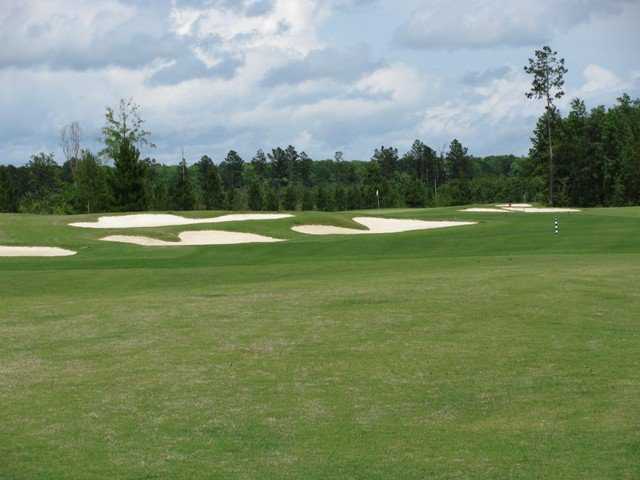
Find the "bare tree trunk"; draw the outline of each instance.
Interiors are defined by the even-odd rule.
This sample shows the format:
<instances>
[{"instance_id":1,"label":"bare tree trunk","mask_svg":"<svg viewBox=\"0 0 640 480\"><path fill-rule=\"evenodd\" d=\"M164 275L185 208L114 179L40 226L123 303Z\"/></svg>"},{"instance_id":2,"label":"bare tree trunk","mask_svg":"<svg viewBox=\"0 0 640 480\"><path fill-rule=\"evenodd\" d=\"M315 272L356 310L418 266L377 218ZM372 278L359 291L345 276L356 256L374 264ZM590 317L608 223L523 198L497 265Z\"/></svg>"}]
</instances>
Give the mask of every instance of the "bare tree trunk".
<instances>
[{"instance_id":1,"label":"bare tree trunk","mask_svg":"<svg viewBox=\"0 0 640 480\"><path fill-rule=\"evenodd\" d=\"M552 206L554 205L554 175L553 152L552 146L551 125L551 110L548 103L547 108L547 119L549 151L549 205Z\"/></svg>"},{"instance_id":2,"label":"bare tree trunk","mask_svg":"<svg viewBox=\"0 0 640 480\"><path fill-rule=\"evenodd\" d=\"M61 132L61 145L66 160L71 162L71 170L75 180L76 169L80 154L81 130L78 122L72 122L72 123L64 126Z\"/></svg>"}]
</instances>

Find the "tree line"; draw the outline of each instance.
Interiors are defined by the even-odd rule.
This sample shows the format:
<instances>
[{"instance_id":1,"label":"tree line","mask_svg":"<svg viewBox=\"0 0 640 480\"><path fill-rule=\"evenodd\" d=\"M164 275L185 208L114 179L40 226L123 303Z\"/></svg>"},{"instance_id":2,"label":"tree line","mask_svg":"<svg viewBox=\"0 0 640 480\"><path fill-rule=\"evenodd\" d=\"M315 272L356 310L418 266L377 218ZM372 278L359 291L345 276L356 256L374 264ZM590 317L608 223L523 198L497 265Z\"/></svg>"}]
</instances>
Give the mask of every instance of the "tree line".
<instances>
[{"instance_id":1,"label":"tree line","mask_svg":"<svg viewBox=\"0 0 640 480\"><path fill-rule=\"evenodd\" d=\"M562 117L557 110L546 113L538 122L533 134L527 170L523 174L529 177L542 177L547 184L551 182L555 196L554 204L588 207L599 206L623 206L640 204L640 99L633 100L625 93L611 109L601 106L588 110L581 99L573 99L568 115ZM547 120L553 127L553 176L548 170L549 146ZM544 193L549 194L549 186Z\"/></svg>"},{"instance_id":2,"label":"tree line","mask_svg":"<svg viewBox=\"0 0 640 480\"><path fill-rule=\"evenodd\" d=\"M104 133L105 149L97 154L82 148L59 165L51 153L37 153L23 166L0 166L0 211L9 212L68 214L119 211L217 209L232 210L347 210L363 208L416 207L501 202L546 201L549 193L548 140L547 115L553 127L555 205L607 206L640 204L640 102L624 94L612 108L600 106L588 112L583 101L575 100L568 115L564 118L556 110L541 116L532 137L532 146L527 157L508 155L475 157L455 138L445 151L438 152L417 139L409 151L401 155L396 148L383 146L375 150L369 161L347 161L339 151L333 159L314 160L293 146L277 147L266 153L260 150L247 161L232 149L219 164L206 154L190 166L183 157L178 165L163 165L150 158L140 158L141 145L151 145L133 102L123 102L116 114L109 109Z\"/></svg>"},{"instance_id":3,"label":"tree line","mask_svg":"<svg viewBox=\"0 0 640 480\"><path fill-rule=\"evenodd\" d=\"M251 160L245 160L232 149L219 164L206 154L190 166L183 157L178 165L163 165L150 158L141 158L137 138L123 138L99 154L81 149L78 158L72 157L59 165L51 153L36 153L25 166L0 166L0 211L8 212L69 214L114 211L173 210L311 210L334 211L364 208L415 207L523 199L536 200L540 189L540 182L522 177L527 159L510 155L479 158L471 156L459 141L453 140L447 151L439 153L417 139L409 151L401 156L396 148L383 146L375 150L370 161L346 161L338 151L333 159L314 160L293 146L277 147L266 153L259 149Z\"/></svg>"},{"instance_id":4,"label":"tree line","mask_svg":"<svg viewBox=\"0 0 640 480\"><path fill-rule=\"evenodd\" d=\"M207 154L189 166L183 154L178 165L164 165L149 157L142 158L140 151L154 147L136 104L131 100L121 100L117 109L107 108L102 132L104 147L99 153L81 148L81 129L75 121L61 132L61 145L65 160L58 165L52 153L36 153L25 166L0 165L0 212L71 214L116 211L171 210L318 210L327 211L372 208L441 206L501 202L545 202L552 205L591 206L640 205L640 101L625 94L612 107L599 106L588 111L583 100L573 99L568 115L563 116L553 102L564 95L564 60L548 47L536 51L525 71L533 76L532 87L526 97L545 100L545 112L537 122L528 156L502 155L482 157L473 156L459 140L453 139L448 147L439 152L418 139L403 155L394 147L377 147L368 161L346 160L340 151L331 159L314 160L293 146L277 147L266 153L259 149L251 159L244 159L233 149L218 164Z\"/></svg>"}]
</instances>

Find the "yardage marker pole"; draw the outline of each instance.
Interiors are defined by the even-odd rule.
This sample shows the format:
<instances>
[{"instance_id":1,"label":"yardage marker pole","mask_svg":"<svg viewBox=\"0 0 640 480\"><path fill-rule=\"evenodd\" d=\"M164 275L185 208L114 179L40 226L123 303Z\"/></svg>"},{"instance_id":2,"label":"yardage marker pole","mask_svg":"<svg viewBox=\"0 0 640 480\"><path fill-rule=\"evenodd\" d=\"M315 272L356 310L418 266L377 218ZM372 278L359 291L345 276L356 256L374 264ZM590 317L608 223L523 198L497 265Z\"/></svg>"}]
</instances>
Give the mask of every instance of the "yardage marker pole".
<instances>
[{"instance_id":1,"label":"yardage marker pole","mask_svg":"<svg viewBox=\"0 0 640 480\"><path fill-rule=\"evenodd\" d=\"M559 222L558 217L555 217L554 222L554 234L557 235L559 234Z\"/></svg>"}]
</instances>

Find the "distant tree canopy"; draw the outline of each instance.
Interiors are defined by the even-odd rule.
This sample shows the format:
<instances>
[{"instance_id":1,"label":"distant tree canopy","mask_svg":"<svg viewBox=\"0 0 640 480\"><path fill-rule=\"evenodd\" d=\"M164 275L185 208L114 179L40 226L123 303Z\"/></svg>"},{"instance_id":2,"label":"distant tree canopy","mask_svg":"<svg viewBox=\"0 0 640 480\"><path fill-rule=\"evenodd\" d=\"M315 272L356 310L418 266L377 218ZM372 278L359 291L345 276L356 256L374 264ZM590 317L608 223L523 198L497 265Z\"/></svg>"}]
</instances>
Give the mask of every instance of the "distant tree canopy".
<instances>
[{"instance_id":1,"label":"distant tree canopy","mask_svg":"<svg viewBox=\"0 0 640 480\"><path fill-rule=\"evenodd\" d=\"M548 163L548 191L549 205L553 205L555 200L554 191L555 182L554 177L555 171L552 134L554 122L553 118L557 113L554 101L564 97L564 76L568 71L565 67L565 60L558 57L558 52L554 51L547 45L535 51L534 58L529 59L528 65L524 67L525 72L532 76L532 82L531 89L525 93L527 98L543 100L545 105L545 117L547 132L547 147L549 152Z\"/></svg>"},{"instance_id":2,"label":"distant tree canopy","mask_svg":"<svg viewBox=\"0 0 640 480\"><path fill-rule=\"evenodd\" d=\"M611 206L640 204L640 101L623 94L614 106L588 109L582 100L575 98L567 115L563 117L558 109L546 109L533 131L531 147L527 158L512 155L474 156L460 140L454 138L446 151L440 153L417 139L408 151L401 155L395 147L384 146L374 149L370 161L347 160L341 151L331 159L314 160L293 146L275 147L267 155L260 149L248 163L232 149L218 165L207 154L190 166L184 156L178 165L161 165L151 158L142 159L140 149L151 147L150 132L144 130L138 107L131 100L121 102L118 111L108 109L103 130L104 149L99 156L71 145L69 158L59 166L51 153L35 153L25 166L0 166L0 212L77 213L115 211L216 209L257 210L342 210L378 207L414 207L476 203L530 201L545 202L554 190L554 204L578 206ZM554 169L549 168L549 137L553 144Z\"/></svg>"},{"instance_id":3,"label":"distant tree canopy","mask_svg":"<svg viewBox=\"0 0 640 480\"><path fill-rule=\"evenodd\" d=\"M195 197L193 192L190 172L187 166L186 160L184 156L178 166L178 172L174 179L170 193L173 208L177 210L193 210L195 205Z\"/></svg>"},{"instance_id":4,"label":"distant tree canopy","mask_svg":"<svg viewBox=\"0 0 640 480\"><path fill-rule=\"evenodd\" d=\"M152 148L156 146L149 141L150 132L144 129L144 122L140 116L139 106L131 99L122 99L117 110L107 107L105 115L105 125L102 129L103 139L105 146L101 154L111 159L116 160L118 154L122 151L121 146L125 143L138 149L145 146Z\"/></svg>"},{"instance_id":5,"label":"distant tree canopy","mask_svg":"<svg viewBox=\"0 0 640 480\"><path fill-rule=\"evenodd\" d=\"M532 145L529 155L530 159L524 171L520 172L521 176L543 178L547 186L544 193L548 196L548 188L553 187L555 194L555 203L561 205L594 206L619 206L640 204L640 99L633 100L626 94L617 99L617 104L609 109L600 106L588 111L583 101L576 98L571 104L571 109L567 117L561 117L558 112L553 113L552 120L554 128L554 173L552 177L547 165L548 159L548 137L545 116L539 120L532 138Z\"/></svg>"},{"instance_id":6,"label":"distant tree canopy","mask_svg":"<svg viewBox=\"0 0 640 480\"><path fill-rule=\"evenodd\" d=\"M206 210L215 209L220 209L224 208L224 192L222 186L222 182L217 167L213 162L211 158L205 155L196 166L198 170L198 177L200 188L200 197L201 203Z\"/></svg>"},{"instance_id":7,"label":"distant tree canopy","mask_svg":"<svg viewBox=\"0 0 640 480\"><path fill-rule=\"evenodd\" d=\"M96 211L102 211L114 202L111 197L112 193L109 188L108 181L110 172L103 166L98 158L93 153L84 150L77 162L74 172L73 190L71 195L72 204L74 211L85 211L89 213Z\"/></svg>"},{"instance_id":8,"label":"distant tree canopy","mask_svg":"<svg viewBox=\"0 0 640 480\"><path fill-rule=\"evenodd\" d=\"M468 149L462 146L462 144L455 138L451 143L446 158L446 167L448 174L448 178L454 180L468 180L472 178L473 174L471 157L468 154Z\"/></svg>"},{"instance_id":9,"label":"distant tree canopy","mask_svg":"<svg viewBox=\"0 0 640 480\"><path fill-rule=\"evenodd\" d=\"M134 211L145 210L147 206L144 184L147 173L147 163L140 160L140 152L129 138L125 138L118 144L116 149L111 151L115 162L115 169L112 182L115 204L119 210L126 211Z\"/></svg>"}]
</instances>

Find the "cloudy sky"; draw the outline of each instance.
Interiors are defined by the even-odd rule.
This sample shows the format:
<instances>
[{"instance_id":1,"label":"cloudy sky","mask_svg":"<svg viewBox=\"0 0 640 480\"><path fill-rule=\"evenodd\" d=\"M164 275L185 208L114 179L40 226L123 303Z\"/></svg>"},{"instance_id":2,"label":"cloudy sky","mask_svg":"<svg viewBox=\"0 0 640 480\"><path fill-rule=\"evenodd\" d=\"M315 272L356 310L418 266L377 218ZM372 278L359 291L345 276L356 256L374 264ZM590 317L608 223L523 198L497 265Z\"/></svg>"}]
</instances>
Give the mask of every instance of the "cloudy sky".
<instances>
[{"instance_id":1,"label":"cloudy sky","mask_svg":"<svg viewBox=\"0 0 640 480\"><path fill-rule=\"evenodd\" d=\"M0 163L24 164L35 151L52 151L60 159L59 130L72 120L81 123L85 147L97 149L106 106L115 106L121 97L134 97L158 148L144 153L173 164L182 147L190 163L207 153L218 161L233 147L249 160L257 149L292 144L316 158L328 158L341 149L347 159L369 159L374 146L393 145L404 151L418 137L437 150L456 136L475 154L527 153L530 132L542 107L523 97L529 83L521 69L535 48L548 43L565 57L569 68L564 109L571 98L581 96L589 105L610 104L623 92L640 97L640 0L98 0L0 0Z\"/></svg>"}]
</instances>

